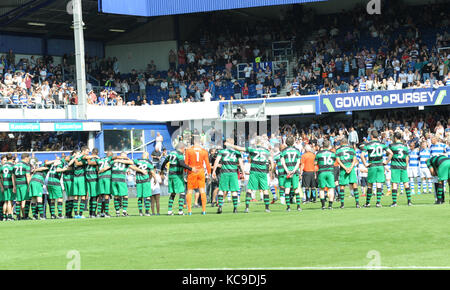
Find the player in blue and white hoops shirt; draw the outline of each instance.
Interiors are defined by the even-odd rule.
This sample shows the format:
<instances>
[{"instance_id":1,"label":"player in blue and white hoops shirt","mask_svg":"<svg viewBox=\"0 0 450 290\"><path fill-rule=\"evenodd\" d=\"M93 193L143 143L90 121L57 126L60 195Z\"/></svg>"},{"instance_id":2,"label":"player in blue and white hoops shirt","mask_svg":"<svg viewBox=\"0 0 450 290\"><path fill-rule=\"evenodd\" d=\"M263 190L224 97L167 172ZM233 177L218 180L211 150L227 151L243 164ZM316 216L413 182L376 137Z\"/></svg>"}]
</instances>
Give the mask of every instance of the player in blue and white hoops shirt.
<instances>
[{"instance_id":1,"label":"player in blue and white hoops shirt","mask_svg":"<svg viewBox=\"0 0 450 290\"><path fill-rule=\"evenodd\" d=\"M428 143L425 139L421 143L421 147L419 153L419 169L420 177L422 180L422 193L433 193L432 184L432 177L430 171L427 166L426 161L431 157L430 150L428 147Z\"/></svg>"},{"instance_id":2,"label":"player in blue and white hoops shirt","mask_svg":"<svg viewBox=\"0 0 450 290\"><path fill-rule=\"evenodd\" d=\"M421 194L421 183L419 171L419 148L416 148L416 143L411 141L410 146L409 160L408 169L408 176L410 180L411 193L415 195L415 187L416 181L418 186L417 194Z\"/></svg>"}]
</instances>

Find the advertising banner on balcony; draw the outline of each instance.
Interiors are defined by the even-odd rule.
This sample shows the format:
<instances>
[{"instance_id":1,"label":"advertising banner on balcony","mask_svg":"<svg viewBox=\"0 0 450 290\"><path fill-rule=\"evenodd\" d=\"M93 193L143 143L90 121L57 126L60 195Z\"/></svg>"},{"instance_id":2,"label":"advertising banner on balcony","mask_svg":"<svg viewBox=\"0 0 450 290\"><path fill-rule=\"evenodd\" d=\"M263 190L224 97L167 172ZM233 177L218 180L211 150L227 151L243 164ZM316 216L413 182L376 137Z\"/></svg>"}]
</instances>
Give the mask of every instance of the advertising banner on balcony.
<instances>
[{"instance_id":1,"label":"advertising banner on balcony","mask_svg":"<svg viewBox=\"0 0 450 290\"><path fill-rule=\"evenodd\" d=\"M320 95L320 109L321 113L366 110L409 107L430 106L434 106L450 104L450 87L411 89L384 91L377 91L350 93L325 95Z\"/></svg>"}]
</instances>

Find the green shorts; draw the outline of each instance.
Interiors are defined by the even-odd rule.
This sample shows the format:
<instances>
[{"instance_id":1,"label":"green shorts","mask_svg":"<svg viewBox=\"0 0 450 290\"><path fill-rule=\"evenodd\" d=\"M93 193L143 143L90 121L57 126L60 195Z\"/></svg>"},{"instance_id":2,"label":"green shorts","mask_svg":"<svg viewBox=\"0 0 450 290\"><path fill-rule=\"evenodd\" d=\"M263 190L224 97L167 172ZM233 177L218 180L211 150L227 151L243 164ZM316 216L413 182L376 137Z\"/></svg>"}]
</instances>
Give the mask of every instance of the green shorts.
<instances>
[{"instance_id":1,"label":"green shorts","mask_svg":"<svg viewBox=\"0 0 450 290\"><path fill-rule=\"evenodd\" d=\"M283 187L283 188L285 187L286 175L279 175L278 178L278 183L279 187Z\"/></svg>"},{"instance_id":2,"label":"green shorts","mask_svg":"<svg viewBox=\"0 0 450 290\"><path fill-rule=\"evenodd\" d=\"M142 183L138 183L136 184L136 188L137 198L144 198L151 197L152 193L151 189L151 185L150 181L149 181Z\"/></svg>"},{"instance_id":3,"label":"green shorts","mask_svg":"<svg viewBox=\"0 0 450 290\"><path fill-rule=\"evenodd\" d=\"M4 188L4 190L2 196L2 201L11 201L15 200L17 194L13 193L13 188Z\"/></svg>"},{"instance_id":4,"label":"green shorts","mask_svg":"<svg viewBox=\"0 0 450 290\"><path fill-rule=\"evenodd\" d=\"M30 184L30 197L42 197L43 191L43 185L37 182L33 182L31 183Z\"/></svg>"},{"instance_id":5,"label":"green shorts","mask_svg":"<svg viewBox=\"0 0 450 290\"><path fill-rule=\"evenodd\" d=\"M128 190L127 183L125 182L112 182L111 185L112 191L112 195L117 196L128 196Z\"/></svg>"},{"instance_id":6,"label":"green shorts","mask_svg":"<svg viewBox=\"0 0 450 290\"><path fill-rule=\"evenodd\" d=\"M392 169L391 172L391 183L405 183L409 182L409 180L408 173L406 169Z\"/></svg>"},{"instance_id":7,"label":"green shorts","mask_svg":"<svg viewBox=\"0 0 450 290\"><path fill-rule=\"evenodd\" d=\"M237 173L221 173L219 181L219 190L223 192L228 192L226 191L234 192L238 192L240 189L238 175Z\"/></svg>"},{"instance_id":8,"label":"green shorts","mask_svg":"<svg viewBox=\"0 0 450 290\"><path fill-rule=\"evenodd\" d=\"M353 168L351 172L348 175L345 170L340 170L339 179L339 185L344 186L349 184L353 184L357 183L357 178L355 170L355 168Z\"/></svg>"},{"instance_id":9,"label":"green shorts","mask_svg":"<svg viewBox=\"0 0 450 290\"><path fill-rule=\"evenodd\" d=\"M384 167L385 166L381 165L373 166L373 165L368 168L368 176L367 181L369 184L378 183L384 183L386 180Z\"/></svg>"},{"instance_id":10,"label":"green shorts","mask_svg":"<svg viewBox=\"0 0 450 290\"><path fill-rule=\"evenodd\" d=\"M63 194L62 189L60 186L53 186L49 185L51 186L47 186L49 199L53 200L54 199L58 199L63 198Z\"/></svg>"},{"instance_id":11,"label":"green shorts","mask_svg":"<svg viewBox=\"0 0 450 290\"><path fill-rule=\"evenodd\" d=\"M169 175L168 184L168 192L169 194L176 193L174 194L184 193L185 191L185 187L184 180L182 176L174 175Z\"/></svg>"},{"instance_id":12,"label":"green shorts","mask_svg":"<svg viewBox=\"0 0 450 290\"><path fill-rule=\"evenodd\" d=\"M94 181L96 182L88 182L86 183L87 189L88 192L90 197L97 197L99 194L99 187L98 182Z\"/></svg>"},{"instance_id":13,"label":"green shorts","mask_svg":"<svg viewBox=\"0 0 450 290\"><path fill-rule=\"evenodd\" d=\"M28 189L28 185L19 185L17 186L16 187L16 201L19 202L23 201L28 200L30 199Z\"/></svg>"},{"instance_id":14,"label":"green shorts","mask_svg":"<svg viewBox=\"0 0 450 290\"><path fill-rule=\"evenodd\" d=\"M79 177L74 177L73 186L73 195L76 196L86 196L87 194L86 187L86 183L84 175Z\"/></svg>"},{"instance_id":15,"label":"green shorts","mask_svg":"<svg viewBox=\"0 0 450 290\"><path fill-rule=\"evenodd\" d=\"M318 187L321 189L328 187L326 188L333 188L337 185L335 185L334 171L327 171L318 174Z\"/></svg>"},{"instance_id":16,"label":"green shorts","mask_svg":"<svg viewBox=\"0 0 450 290\"><path fill-rule=\"evenodd\" d=\"M284 185L285 188L291 188L295 190L296 189L299 187L299 176L298 174L294 174L291 178L285 178Z\"/></svg>"},{"instance_id":17,"label":"green shorts","mask_svg":"<svg viewBox=\"0 0 450 290\"><path fill-rule=\"evenodd\" d=\"M67 197L72 196L73 196L73 181L63 181L64 187L66 194Z\"/></svg>"},{"instance_id":18,"label":"green shorts","mask_svg":"<svg viewBox=\"0 0 450 290\"><path fill-rule=\"evenodd\" d=\"M257 172L251 172L249 178L247 189L252 190L267 190L269 189L268 182L268 178L267 173Z\"/></svg>"},{"instance_id":19,"label":"green shorts","mask_svg":"<svg viewBox=\"0 0 450 290\"><path fill-rule=\"evenodd\" d=\"M110 177L106 178L103 178L99 177L99 182L98 180L99 188L99 194L104 195L110 195L111 193L111 179Z\"/></svg>"},{"instance_id":20,"label":"green shorts","mask_svg":"<svg viewBox=\"0 0 450 290\"><path fill-rule=\"evenodd\" d=\"M437 174L439 182L440 181L449 180L450 178L450 161L444 161L439 165Z\"/></svg>"}]
</instances>

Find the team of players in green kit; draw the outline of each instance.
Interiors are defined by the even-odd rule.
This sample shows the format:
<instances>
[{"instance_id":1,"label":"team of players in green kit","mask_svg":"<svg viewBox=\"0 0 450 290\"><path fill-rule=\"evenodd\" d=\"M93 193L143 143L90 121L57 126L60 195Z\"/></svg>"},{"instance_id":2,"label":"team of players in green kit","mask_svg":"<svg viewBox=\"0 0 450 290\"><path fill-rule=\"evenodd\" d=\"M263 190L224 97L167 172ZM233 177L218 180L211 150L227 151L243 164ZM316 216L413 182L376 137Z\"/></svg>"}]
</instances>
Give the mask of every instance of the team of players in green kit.
<instances>
[{"instance_id":1,"label":"team of players in green kit","mask_svg":"<svg viewBox=\"0 0 450 290\"><path fill-rule=\"evenodd\" d=\"M145 215L149 215L150 203L159 202L159 195L152 195L151 182L157 180L155 171L146 151L140 159L130 160L125 153L115 156L109 151L105 157L99 158L97 148L90 154L89 148L84 147L79 151L75 151L69 156L63 156L52 161L47 161L39 167L31 169L29 153L21 154L21 161L14 164L14 158L10 153L2 157L1 176L1 201L3 205L2 220L13 220L13 207L17 219L29 219L30 208L33 219L44 218L43 205L43 185L48 174L47 188L50 201L50 211L52 218L83 218L86 201L89 200L89 217L101 216L109 217L109 203L112 195L116 215L128 216L128 189L126 179L128 169L136 171L136 188L140 215L144 215L142 208L145 207ZM269 150L264 148L262 139L257 137L255 147L242 147L234 145L232 138L227 140L224 149L220 150L212 171L212 176L219 179L218 213L222 213L223 197L224 193L231 193L233 197L233 212L237 213L237 194L239 190L238 167L244 172L241 152L248 152L251 166L249 174L245 204L245 213L249 212L250 201L253 194L259 191L263 193L266 212L270 212L269 186L268 181L269 175L277 175L280 195L285 197L288 212L295 196L297 210L301 212L300 181L301 152L294 146L295 138L288 137L285 144L280 145L280 152L273 157ZM369 207L373 195L372 188L376 188L376 206L381 208L382 186L386 179L383 165L391 163L392 199L392 208L397 206L398 184L404 184L408 205L412 205L407 168L409 160L409 147L403 144L401 133L394 133L394 143L387 146L378 141L378 131L371 131L372 141L364 145L363 151L367 151L367 158L361 153L362 162L368 169L368 185L366 201L363 207ZM316 154L315 163L318 168L317 179L322 209L326 209L326 197L328 201L328 208L332 209L336 187L334 165L336 161L339 165L338 195L343 209L345 187L350 186L353 191L357 208L360 208L357 179L355 168L358 163L355 150L343 139L339 148L333 153L330 141L325 140L321 150ZM179 194L179 214L181 214L185 203L185 182L183 176L186 171L198 171L184 164L184 146L178 145L176 150L168 155L163 165L163 171L168 163L169 214L171 214L175 195ZM443 182L450 179L450 158L443 155L430 157L426 163L432 175L438 177L437 203L441 202L443 195ZM63 217L63 188L66 193L65 212ZM384 151L388 154L387 160L383 160ZM221 173L216 175L216 171L221 166Z\"/></svg>"},{"instance_id":2,"label":"team of players in green kit","mask_svg":"<svg viewBox=\"0 0 450 290\"><path fill-rule=\"evenodd\" d=\"M142 208L145 204L145 215L149 216L151 200L159 204L159 196L152 195L151 180L156 180L156 175L153 164L149 160L148 152L144 152L142 158L133 160L129 159L125 152L115 157L111 151L103 158L98 157L98 150L94 149L91 155L88 147L84 147L79 151L75 151L69 156L63 156L52 161L47 161L40 166L32 169L30 165L30 156L27 152L21 155L21 161L14 164L14 158L11 153L2 157L1 176L1 202L3 206L1 220L13 220L13 208L15 212L16 219L44 219L43 193L46 176L48 176L47 184L48 198L50 202L50 211L52 219L61 218L84 218L83 213L89 200L89 217L110 217L109 210L110 197L113 197L116 216L120 216L120 209L123 216L127 216L128 202L127 169L136 170L136 190L140 215L144 215ZM65 213L63 217L63 187L66 194ZM30 218L30 208L32 214Z\"/></svg>"}]
</instances>

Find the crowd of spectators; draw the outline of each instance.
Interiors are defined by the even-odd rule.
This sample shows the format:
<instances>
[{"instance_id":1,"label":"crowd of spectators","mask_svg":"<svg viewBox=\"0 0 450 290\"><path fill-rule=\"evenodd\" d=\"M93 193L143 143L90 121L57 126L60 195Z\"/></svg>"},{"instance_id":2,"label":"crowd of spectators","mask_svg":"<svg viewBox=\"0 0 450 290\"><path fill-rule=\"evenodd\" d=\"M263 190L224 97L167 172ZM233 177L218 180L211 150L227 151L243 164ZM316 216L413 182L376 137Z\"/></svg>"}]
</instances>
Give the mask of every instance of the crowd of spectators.
<instances>
[{"instance_id":1,"label":"crowd of spectators","mask_svg":"<svg viewBox=\"0 0 450 290\"><path fill-rule=\"evenodd\" d=\"M77 93L73 86L69 83L63 81L63 64L55 65L52 56L40 57L21 58L17 62L15 53L11 50L6 54L0 56L0 106L5 107L48 108L52 108L59 107L65 104L77 104Z\"/></svg>"},{"instance_id":2,"label":"crowd of spectators","mask_svg":"<svg viewBox=\"0 0 450 290\"><path fill-rule=\"evenodd\" d=\"M71 151L75 149L78 149L87 144L87 132L75 133L51 132L36 133L26 132L0 132L0 152L19 152L42 151Z\"/></svg>"},{"instance_id":3,"label":"crowd of spectators","mask_svg":"<svg viewBox=\"0 0 450 290\"><path fill-rule=\"evenodd\" d=\"M361 7L333 17L328 21L319 20L315 22L318 28L306 42L298 54L298 62L295 67L295 78L288 86L287 90L292 94L298 94L302 95L314 93L326 94L335 93L413 88L426 88L450 85L450 41L448 12L449 4L432 4L424 6L412 6L408 7L394 1L390 2L381 15L368 15Z\"/></svg>"}]
</instances>

